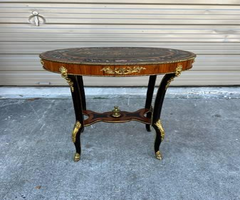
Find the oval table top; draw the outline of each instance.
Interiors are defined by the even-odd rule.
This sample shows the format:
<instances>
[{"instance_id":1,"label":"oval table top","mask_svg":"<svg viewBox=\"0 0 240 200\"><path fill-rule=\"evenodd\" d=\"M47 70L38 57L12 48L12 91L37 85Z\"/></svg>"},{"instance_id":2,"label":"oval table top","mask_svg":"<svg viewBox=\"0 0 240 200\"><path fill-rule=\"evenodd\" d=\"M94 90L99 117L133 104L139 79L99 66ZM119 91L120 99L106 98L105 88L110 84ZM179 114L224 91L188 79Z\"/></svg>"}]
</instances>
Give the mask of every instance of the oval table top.
<instances>
[{"instance_id":1,"label":"oval table top","mask_svg":"<svg viewBox=\"0 0 240 200\"><path fill-rule=\"evenodd\" d=\"M104 76L129 76L150 75L159 74L174 73L181 64L181 70L187 70L191 68L196 55L191 52L181 50L164 48L131 47L90 47L88 48L78 48L62 49L44 52L40 54L41 62L46 70L60 73L63 68L67 71L68 74L77 75Z\"/></svg>"}]
</instances>

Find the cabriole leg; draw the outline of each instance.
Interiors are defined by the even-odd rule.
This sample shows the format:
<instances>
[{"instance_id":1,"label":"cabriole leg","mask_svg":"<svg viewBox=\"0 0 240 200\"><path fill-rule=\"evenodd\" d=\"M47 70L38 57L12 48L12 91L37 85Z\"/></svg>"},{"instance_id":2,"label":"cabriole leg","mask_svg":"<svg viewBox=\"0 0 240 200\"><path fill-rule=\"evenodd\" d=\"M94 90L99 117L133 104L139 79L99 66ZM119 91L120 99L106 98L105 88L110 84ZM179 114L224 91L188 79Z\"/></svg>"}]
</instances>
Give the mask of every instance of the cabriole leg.
<instances>
[{"instance_id":1,"label":"cabriole leg","mask_svg":"<svg viewBox=\"0 0 240 200\"><path fill-rule=\"evenodd\" d=\"M175 73L171 73L173 74L166 74L163 78L160 85L156 96L153 113L152 118L152 125L156 132L156 137L154 145L154 149L156 158L160 160L162 159L162 156L159 149L160 145L164 138L165 133L160 119L161 112L164 99L166 91L170 83L174 78L175 77Z\"/></svg>"},{"instance_id":2,"label":"cabriole leg","mask_svg":"<svg viewBox=\"0 0 240 200\"><path fill-rule=\"evenodd\" d=\"M76 121L72 134L72 140L75 146L76 150L76 152L74 156L74 161L76 162L80 160L81 152L81 145L80 136L83 131L84 131L83 116L82 110L83 110L82 106L81 87L83 88L83 86L82 81L79 85L79 79L82 80L82 79L76 76L71 76L73 75L69 76L70 79L73 83L74 90L72 91L71 91L73 102L75 113Z\"/></svg>"},{"instance_id":3,"label":"cabriole leg","mask_svg":"<svg viewBox=\"0 0 240 200\"><path fill-rule=\"evenodd\" d=\"M83 81L83 77L81 76L76 76L77 78L79 89L81 95L82 109L85 110L86 110L86 102L85 93Z\"/></svg>"},{"instance_id":4,"label":"cabriole leg","mask_svg":"<svg viewBox=\"0 0 240 200\"><path fill-rule=\"evenodd\" d=\"M148 86L146 99L145 106L146 109L150 109L151 107L152 101L154 90L156 79L157 76L156 75L153 75L149 76L149 79ZM152 112L152 109L150 113L149 111L146 116L148 117L146 118L151 118L153 110ZM149 124L146 124L146 130L150 132L151 131L150 126Z\"/></svg>"}]
</instances>

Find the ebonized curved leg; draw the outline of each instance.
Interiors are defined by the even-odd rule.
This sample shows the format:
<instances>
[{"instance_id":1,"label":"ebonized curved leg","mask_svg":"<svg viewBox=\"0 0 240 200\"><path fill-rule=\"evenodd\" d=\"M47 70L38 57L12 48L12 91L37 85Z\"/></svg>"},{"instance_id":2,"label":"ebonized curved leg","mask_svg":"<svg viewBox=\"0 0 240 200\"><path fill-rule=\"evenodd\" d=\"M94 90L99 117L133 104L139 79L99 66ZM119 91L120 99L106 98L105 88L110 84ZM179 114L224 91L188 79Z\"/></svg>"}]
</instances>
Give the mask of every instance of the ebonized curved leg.
<instances>
[{"instance_id":1,"label":"ebonized curved leg","mask_svg":"<svg viewBox=\"0 0 240 200\"><path fill-rule=\"evenodd\" d=\"M156 137L154 143L154 149L156 158L160 160L162 159L162 156L159 150L159 147L161 143L161 139L160 136L161 138L161 133L157 126L153 124L154 125L152 125L156 132Z\"/></svg>"},{"instance_id":2,"label":"ebonized curved leg","mask_svg":"<svg viewBox=\"0 0 240 200\"><path fill-rule=\"evenodd\" d=\"M156 136L154 144L154 149L156 158L160 160L162 159L162 156L159 149L160 145L164 138L165 134L165 132L163 128L162 124L160 120L159 120L154 124L152 125L156 132Z\"/></svg>"},{"instance_id":3,"label":"ebonized curved leg","mask_svg":"<svg viewBox=\"0 0 240 200\"><path fill-rule=\"evenodd\" d=\"M79 89L81 95L82 109L85 110L86 110L86 103L85 92L84 87L83 80L82 76L76 76L77 78Z\"/></svg>"},{"instance_id":4,"label":"ebonized curved leg","mask_svg":"<svg viewBox=\"0 0 240 200\"><path fill-rule=\"evenodd\" d=\"M150 75L152 76L149 76L149 80L148 84L147 95L146 99L145 106L146 109L150 109L151 107L152 101L154 90L155 83L156 81L156 77L158 76L154 75ZM149 133L151 131L150 126L149 124L146 124L146 129ZM151 118L153 110L152 112L152 109L150 113L149 111L146 116L148 117L146 118Z\"/></svg>"},{"instance_id":5,"label":"ebonized curved leg","mask_svg":"<svg viewBox=\"0 0 240 200\"><path fill-rule=\"evenodd\" d=\"M73 88L75 89L71 90L71 91L73 102L75 113L76 121L72 134L72 140L75 146L76 150L76 152L74 156L74 161L76 162L80 160L81 152L81 147L80 136L83 131L84 131L83 116L82 110L83 110L82 102L82 98L81 93L82 95L81 86L83 89L83 85L82 82L79 83L79 80L82 81L82 79L76 76L71 76L73 75L69 76L69 77L73 84ZM82 84L82 86L80 85ZM86 107L86 104L85 105Z\"/></svg>"},{"instance_id":6,"label":"ebonized curved leg","mask_svg":"<svg viewBox=\"0 0 240 200\"><path fill-rule=\"evenodd\" d=\"M158 90L155 101L153 113L152 118L152 125L156 132L156 137L154 145L154 149L156 158L160 160L162 159L162 156L159 149L160 145L164 138L165 133L161 122L160 119L161 112L164 99L167 88L176 75L173 73L171 74L166 74L163 78L159 87Z\"/></svg>"}]
</instances>

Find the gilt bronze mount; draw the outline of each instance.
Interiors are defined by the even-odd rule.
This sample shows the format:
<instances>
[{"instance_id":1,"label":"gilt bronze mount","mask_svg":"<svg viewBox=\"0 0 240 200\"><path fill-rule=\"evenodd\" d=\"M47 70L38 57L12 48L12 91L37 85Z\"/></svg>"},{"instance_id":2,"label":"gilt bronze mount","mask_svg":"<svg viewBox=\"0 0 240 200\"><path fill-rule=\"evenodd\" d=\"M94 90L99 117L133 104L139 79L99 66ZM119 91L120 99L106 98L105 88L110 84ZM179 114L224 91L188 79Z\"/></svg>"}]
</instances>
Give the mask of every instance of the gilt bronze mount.
<instances>
[{"instance_id":1,"label":"gilt bronze mount","mask_svg":"<svg viewBox=\"0 0 240 200\"><path fill-rule=\"evenodd\" d=\"M120 110L118 106L114 106L114 109L112 111L112 117L117 118L119 118L121 115Z\"/></svg>"},{"instance_id":2,"label":"gilt bronze mount","mask_svg":"<svg viewBox=\"0 0 240 200\"><path fill-rule=\"evenodd\" d=\"M72 80L68 77L68 73L66 72L68 72L66 68L62 66L59 68L60 73L61 71L61 76L66 80L69 85L72 92L74 92L74 89Z\"/></svg>"},{"instance_id":3,"label":"gilt bronze mount","mask_svg":"<svg viewBox=\"0 0 240 200\"><path fill-rule=\"evenodd\" d=\"M109 67L105 67L102 69L100 70L106 73L107 74L115 74L124 75L136 73L140 73L142 70L146 70L146 68L144 67L136 66L132 67L128 66L129 67L117 67L113 69L112 69Z\"/></svg>"}]
</instances>

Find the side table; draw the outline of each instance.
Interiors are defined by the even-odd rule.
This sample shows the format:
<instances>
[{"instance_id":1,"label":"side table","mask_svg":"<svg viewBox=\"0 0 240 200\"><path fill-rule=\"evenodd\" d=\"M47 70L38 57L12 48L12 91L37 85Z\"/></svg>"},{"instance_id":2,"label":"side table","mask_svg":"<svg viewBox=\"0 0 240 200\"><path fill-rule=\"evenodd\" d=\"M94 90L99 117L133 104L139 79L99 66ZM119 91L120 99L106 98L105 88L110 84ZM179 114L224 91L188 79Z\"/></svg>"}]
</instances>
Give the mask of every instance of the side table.
<instances>
[{"instance_id":1,"label":"side table","mask_svg":"<svg viewBox=\"0 0 240 200\"><path fill-rule=\"evenodd\" d=\"M92 47L90 48L74 48L49 51L40 54L41 61L43 68L49 71L57 73L61 73L62 77L66 80L70 87L75 112L76 122L72 132L72 140L75 146L76 150L74 157L74 161L80 161L81 149L80 136L86 126L99 122L120 123L132 121L132 120L144 123L148 132L151 125L156 133L156 137L154 145L155 155L157 159L161 160L162 156L159 149L160 145L164 138L165 133L161 121L160 116L165 94L168 87L175 77L179 76L181 72L192 68L192 64L196 56L194 53L175 49L159 48L129 47ZM117 106L112 111L99 113L86 109L86 104L84 88L82 76L128 77L137 76L149 76L149 80L145 107L134 112L121 111ZM157 74L165 74L158 89L154 105L152 108L152 100ZM84 119L84 115L89 118Z\"/></svg>"}]
</instances>

